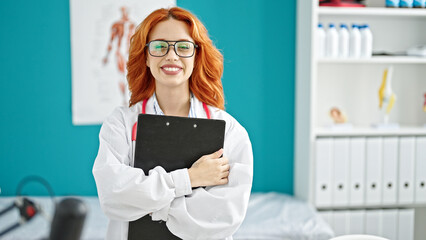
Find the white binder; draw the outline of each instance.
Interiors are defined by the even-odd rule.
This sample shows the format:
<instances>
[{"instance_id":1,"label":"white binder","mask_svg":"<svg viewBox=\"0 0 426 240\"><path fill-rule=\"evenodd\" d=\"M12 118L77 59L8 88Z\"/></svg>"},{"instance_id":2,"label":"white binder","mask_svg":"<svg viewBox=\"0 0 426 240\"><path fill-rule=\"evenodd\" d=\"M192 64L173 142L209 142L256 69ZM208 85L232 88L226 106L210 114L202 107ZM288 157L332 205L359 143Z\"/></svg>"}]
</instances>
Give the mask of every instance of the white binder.
<instances>
[{"instance_id":1,"label":"white binder","mask_svg":"<svg viewBox=\"0 0 426 240\"><path fill-rule=\"evenodd\" d=\"M398 234L398 210L396 209L384 209L386 210L382 210L382 231L380 235L382 237L392 240L397 240Z\"/></svg>"},{"instance_id":2,"label":"white binder","mask_svg":"<svg viewBox=\"0 0 426 240\"><path fill-rule=\"evenodd\" d=\"M333 138L333 176L332 184L333 182L332 189L332 206L347 206L348 204L349 190L348 186L349 170L349 138Z\"/></svg>"},{"instance_id":3,"label":"white binder","mask_svg":"<svg viewBox=\"0 0 426 240\"><path fill-rule=\"evenodd\" d=\"M365 205L377 205L381 204L382 186L382 138L378 137L371 137L366 139L366 198Z\"/></svg>"},{"instance_id":4,"label":"white binder","mask_svg":"<svg viewBox=\"0 0 426 240\"><path fill-rule=\"evenodd\" d=\"M426 202L426 137L417 137L416 140L416 168L415 166L416 171L415 178L416 176L415 185L415 203L421 204L425 204Z\"/></svg>"},{"instance_id":5,"label":"white binder","mask_svg":"<svg viewBox=\"0 0 426 240\"><path fill-rule=\"evenodd\" d=\"M333 142L331 138L318 138L316 141L316 145L315 158L316 162L315 167L315 203L317 207L327 207L331 206L332 200L331 190L332 182L332 150Z\"/></svg>"},{"instance_id":6,"label":"white binder","mask_svg":"<svg viewBox=\"0 0 426 240\"><path fill-rule=\"evenodd\" d=\"M332 228L333 223L332 220L332 211L320 211L318 212L319 214L328 225Z\"/></svg>"},{"instance_id":7,"label":"white binder","mask_svg":"<svg viewBox=\"0 0 426 240\"><path fill-rule=\"evenodd\" d=\"M399 154L399 172L398 195L398 202L401 204L410 204L414 202L414 179L415 147L415 137L400 137Z\"/></svg>"},{"instance_id":8,"label":"white binder","mask_svg":"<svg viewBox=\"0 0 426 240\"><path fill-rule=\"evenodd\" d=\"M336 236L340 236L348 234L348 211L333 211L333 228L335 235Z\"/></svg>"},{"instance_id":9,"label":"white binder","mask_svg":"<svg viewBox=\"0 0 426 240\"><path fill-rule=\"evenodd\" d=\"M349 225L348 234L364 234L365 232L365 210L354 210L349 212L349 216L348 225Z\"/></svg>"},{"instance_id":10,"label":"white binder","mask_svg":"<svg viewBox=\"0 0 426 240\"><path fill-rule=\"evenodd\" d=\"M400 209L398 212L398 240L413 240L414 238L414 209Z\"/></svg>"},{"instance_id":11,"label":"white binder","mask_svg":"<svg viewBox=\"0 0 426 240\"><path fill-rule=\"evenodd\" d=\"M397 204L397 184L398 162L398 137L384 137L383 140L383 181L382 190L383 188L382 203L385 204Z\"/></svg>"},{"instance_id":12,"label":"white binder","mask_svg":"<svg viewBox=\"0 0 426 240\"><path fill-rule=\"evenodd\" d=\"M350 165L349 184L349 205L354 206L360 206L364 204L365 193L365 151L366 139L364 138L359 137L355 138L350 138L350 144L349 153L350 151L349 160Z\"/></svg>"},{"instance_id":13,"label":"white binder","mask_svg":"<svg viewBox=\"0 0 426 240\"><path fill-rule=\"evenodd\" d=\"M370 235L376 236L380 236L382 232L382 210L368 210L366 211L365 224L365 234Z\"/></svg>"}]
</instances>

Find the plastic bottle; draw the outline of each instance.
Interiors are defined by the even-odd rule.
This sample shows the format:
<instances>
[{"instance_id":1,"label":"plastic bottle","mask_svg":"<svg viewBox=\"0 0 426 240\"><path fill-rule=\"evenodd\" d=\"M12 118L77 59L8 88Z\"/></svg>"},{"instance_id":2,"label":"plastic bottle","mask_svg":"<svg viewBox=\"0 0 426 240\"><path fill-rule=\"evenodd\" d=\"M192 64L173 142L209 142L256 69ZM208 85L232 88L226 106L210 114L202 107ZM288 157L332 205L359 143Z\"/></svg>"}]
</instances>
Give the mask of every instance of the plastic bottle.
<instances>
[{"instance_id":1,"label":"plastic bottle","mask_svg":"<svg viewBox=\"0 0 426 240\"><path fill-rule=\"evenodd\" d=\"M386 7L391 7L395 8L399 7L400 1L401 0L386 0Z\"/></svg>"},{"instance_id":2,"label":"plastic bottle","mask_svg":"<svg viewBox=\"0 0 426 240\"><path fill-rule=\"evenodd\" d=\"M326 33L321 23L318 24L317 33L317 50L318 58L322 58L326 57Z\"/></svg>"},{"instance_id":3,"label":"plastic bottle","mask_svg":"<svg viewBox=\"0 0 426 240\"><path fill-rule=\"evenodd\" d=\"M426 6L426 0L414 0L413 5L414 8L425 8Z\"/></svg>"},{"instance_id":4,"label":"plastic bottle","mask_svg":"<svg viewBox=\"0 0 426 240\"><path fill-rule=\"evenodd\" d=\"M339 57L344 58L348 58L349 56L349 32L348 28L346 24L342 24L340 25L339 36L339 44L338 42L339 50Z\"/></svg>"},{"instance_id":5,"label":"plastic bottle","mask_svg":"<svg viewBox=\"0 0 426 240\"><path fill-rule=\"evenodd\" d=\"M336 28L334 24L330 23L326 35L326 44L327 54L326 52L327 57L333 58L337 58L338 56L338 49L339 51L338 42L338 33Z\"/></svg>"},{"instance_id":6,"label":"plastic bottle","mask_svg":"<svg viewBox=\"0 0 426 240\"><path fill-rule=\"evenodd\" d=\"M402 8L412 8L413 6L413 0L400 0L400 2L399 6Z\"/></svg>"},{"instance_id":7,"label":"plastic bottle","mask_svg":"<svg viewBox=\"0 0 426 240\"><path fill-rule=\"evenodd\" d=\"M359 25L353 24L352 27L350 34L349 56L351 58L358 58L360 57L361 49L361 35L358 26Z\"/></svg>"},{"instance_id":8,"label":"plastic bottle","mask_svg":"<svg viewBox=\"0 0 426 240\"><path fill-rule=\"evenodd\" d=\"M363 58L368 58L372 57L372 51L373 39L373 35L368 25L366 24L362 26L360 31L361 35L361 52L360 56Z\"/></svg>"}]
</instances>

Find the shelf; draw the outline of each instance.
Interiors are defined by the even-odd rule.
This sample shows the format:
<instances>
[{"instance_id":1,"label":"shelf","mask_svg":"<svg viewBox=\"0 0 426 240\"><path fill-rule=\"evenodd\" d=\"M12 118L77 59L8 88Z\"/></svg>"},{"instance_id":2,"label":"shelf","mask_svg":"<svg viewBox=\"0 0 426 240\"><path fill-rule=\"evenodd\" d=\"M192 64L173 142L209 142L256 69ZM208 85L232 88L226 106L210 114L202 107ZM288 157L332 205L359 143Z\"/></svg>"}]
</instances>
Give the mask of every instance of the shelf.
<instances>
[{"instance_id":1,"label":"shelf","mask_svg":"<svg viewBox=\"0 0 426 240\"><path fill-rule=\"evenodd\" d=\"M317 7L319 16L335 16L339 15L346 16L350 15L351 16L391 16L422 17L426 17L426 9L422 8L381 8L377 7L355 8L333 7Z\"/></svg>"},{"instance_id":2,"label":"shelf","mask_svg":"<svg viewBox=\"0 0 426 240\"><path fill-rule=\"evenodd\" d=\"M315 137L341 137L362 136L426 136L426 127L402 127L398 129L378 129L365 127L363 128L355 128L350 129L341 129L321 128L317 128L315 132Z\"/></svg>"},{"instance_id":3,"label":"shelf","mask_svg":"<svg viewBox=\"0 0 426 240\"><path fill-rule=\"evenodd\" d=\"M363 210L384 209L392 209L399 208L397 209L412 208L426 208L426 204L422 203L402 204L396 203L394 204L387 204L367 205L363 205L353 206L349 205L345 206L341 206L321 207L317 207L317 210L322 211L346 210Z\"/></svg>"},{"instance_id":4,"label":"shelf","mask_svg":"<svg viewBox=\"0 0 426 240\"><path fill-rule=\"evenodd\" d=\"M394 57L390 56L374 56L370 58L350 59L349 57L348 59L338 58L328 58L318 59L318 63L331 63L336 64L334 63L349 64L367 64L374 63L381 64L385 63L400 64L426 64L426 57L401 56Z\"/></svg>"}]
</instances>

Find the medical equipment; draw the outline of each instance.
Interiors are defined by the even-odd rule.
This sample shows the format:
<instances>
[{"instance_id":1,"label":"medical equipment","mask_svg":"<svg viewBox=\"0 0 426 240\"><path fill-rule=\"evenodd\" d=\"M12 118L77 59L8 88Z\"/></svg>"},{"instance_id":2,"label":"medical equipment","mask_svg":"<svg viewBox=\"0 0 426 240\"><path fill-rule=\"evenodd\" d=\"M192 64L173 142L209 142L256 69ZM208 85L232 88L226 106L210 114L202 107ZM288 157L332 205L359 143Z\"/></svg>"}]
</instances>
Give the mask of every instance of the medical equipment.
<instances>
[{"instance_id":1,"label":"medical equipment","mask_svg":"<svg viewBox=\"0 0 426 240\"><path fill-rule=\"evenodd\" d=\"M17 198L7 207L0 211L0 217L18 207L20 219L19 221L10 225L0 232L0 237L2 237L30 221L38 214L44 216L49 223L51 222L49 240L79 240L83 228L84 222L87 212L87 208L81 200L74 198L64 198L57 206L55 201L53 191L49 183L41 177L37 176L28 176L22 180L18 185L17 192ZM49 216L37 202L26 197L22 197L21 194L23 187L27 184L35 181L41 183L48 191L53 204L53 208L55 212L53 220L51 221Z\"/></svg>"},{"instance_id":2,"label":"medical equipment","mask_svg":"<svg viewBox=\"0 0 426 240\"><path fill-rule=\"evenodd\" d=\"M33 219L33 218L40 210L40 208L32 201L27 198L18 197L13 203L6 208L1 211L0 212L0 216L1 216L14 209L14 208L18 208L20 215L20 221L17 222L7 227L7 228L0 232L0 237L2 237L3 236L24 224Z\"/></svg>"},{"instance_id":3,"label":"medical equipment","mask_svg":"<svg viewBox=\"0 0 426 240\"><path fill-rule=\"evenodd\" d=\"M392 90L391 85L391 79L393 71L393 67L388 67L384 72L382 82L378 92L379 98L379 108L382 110L383 114L383 122L382 124L378 124L378 127L393 128L397 128L400 126L397 124L390 124L389 121L389 116L390 112L392 109L396 100L396 96Z\"/></svg>"}]
</instances>

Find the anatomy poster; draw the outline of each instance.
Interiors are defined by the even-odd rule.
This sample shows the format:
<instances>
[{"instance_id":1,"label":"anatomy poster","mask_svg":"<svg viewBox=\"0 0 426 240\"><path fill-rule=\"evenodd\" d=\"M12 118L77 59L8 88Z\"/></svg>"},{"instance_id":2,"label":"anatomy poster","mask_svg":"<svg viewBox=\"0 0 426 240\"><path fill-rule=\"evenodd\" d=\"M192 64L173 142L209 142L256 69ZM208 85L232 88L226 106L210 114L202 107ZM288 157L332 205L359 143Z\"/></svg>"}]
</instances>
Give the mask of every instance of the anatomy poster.
<instances>
[{"instance_id":1,"label":"anatomy poster","mask_svg":"<svg viewBox=\"0 0 426 240\"><path fill-rule=\"evenodd\" d=\"M128 105L129 95L126 77L126 65L128 57L129 41L136 28L149 13L159 8L168 8L176 5L176 0L70 0L71 44L72 66L72 112L73 124L77 125L94 124L99 124L118 106Z\"/></svg>"}]
</instances>

